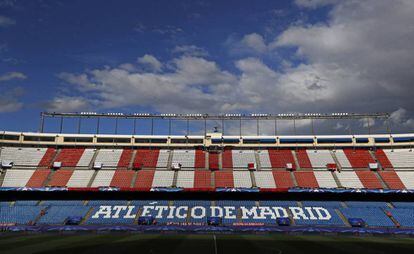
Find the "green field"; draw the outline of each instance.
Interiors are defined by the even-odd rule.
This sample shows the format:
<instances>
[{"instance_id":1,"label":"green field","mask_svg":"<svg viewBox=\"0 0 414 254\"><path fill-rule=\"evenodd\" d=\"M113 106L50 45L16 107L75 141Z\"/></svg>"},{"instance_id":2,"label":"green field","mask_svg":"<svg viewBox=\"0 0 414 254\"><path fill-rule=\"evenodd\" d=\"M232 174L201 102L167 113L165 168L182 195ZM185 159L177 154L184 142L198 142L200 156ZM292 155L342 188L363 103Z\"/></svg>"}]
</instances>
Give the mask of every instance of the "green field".
<instances>
[{"instance_id":1,"label":"green field","mask_svg":"<svg viewBox=\"0 0 414 254\"><path fill-rule=\"evenodd\" d=\"M393 253L398 254L414 252L414 239L408 238L382 237L331 236L315 235L283 235L279 234L269 235L182 235L156 234L107 234L15 234L9 233L0 235L0 253L102 253L177 253L181 254L188 253L202 254L207 253L223 253L230 254L235 253L239 254L248 253L252 254L259 253L349 253L355 254L360 253Z\"/></svg>"}]
</instances>

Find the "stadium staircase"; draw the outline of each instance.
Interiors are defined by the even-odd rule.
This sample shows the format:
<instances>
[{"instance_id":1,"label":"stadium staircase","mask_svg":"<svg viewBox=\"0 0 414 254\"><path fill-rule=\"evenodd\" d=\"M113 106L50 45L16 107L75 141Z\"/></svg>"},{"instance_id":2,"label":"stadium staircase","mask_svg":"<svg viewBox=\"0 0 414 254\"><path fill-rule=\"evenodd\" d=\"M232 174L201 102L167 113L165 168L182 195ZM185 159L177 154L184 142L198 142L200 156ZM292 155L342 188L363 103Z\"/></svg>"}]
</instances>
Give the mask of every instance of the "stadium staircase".
<instances>
[{"instance_id":1,"label":"stadium staircase","mask_svg":"<svg viewBox=\"0 0 414 254\"><path fill-rule=\"evenodd\" d=\"M295 169L297 170L301 170L301 168L297 157L296 154L295 150L291 150L292 155L294 163L294 165L293 163Z\"/></svg>"}]
</instances>

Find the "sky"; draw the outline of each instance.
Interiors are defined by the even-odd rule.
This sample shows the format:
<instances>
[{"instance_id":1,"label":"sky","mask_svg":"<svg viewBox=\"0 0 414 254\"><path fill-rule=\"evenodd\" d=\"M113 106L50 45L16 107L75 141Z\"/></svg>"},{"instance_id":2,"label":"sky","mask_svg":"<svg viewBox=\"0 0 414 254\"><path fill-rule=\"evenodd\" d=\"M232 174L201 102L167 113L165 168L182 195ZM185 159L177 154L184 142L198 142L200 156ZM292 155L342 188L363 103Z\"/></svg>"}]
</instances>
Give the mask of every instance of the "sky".
<instances>
[{"instance_id":1,"label":"sky","mask_svg":"<svg viewBox=\"0 0 414 254\"><path fill-rule=\"evenodd\" d=\"M414 0L304 0L280 1L268 0L186 1L82 0L60 1L35 0L31 1L0 0L0 130L37 131L39 126L39 113L43 111L56 112L71 112L92 111L96 112L205 113L264 113L353 112L360 113L387 112L391 114L390 122L395 132L411 132L414 126ZM368 122L373 131L383 132L386 128L383 122L367 119L368 121L315 123L321 133L337 132L345 133L358 129L366 132ZM130 123L120 126L120 132L130 133ZM309 130L310 121L302 121L297 127ZM94 123L84 123L85 132L93 130ZM246 124L246 133L255 131L255 124ZM66 122L68 133L74 128L76 122ZM263 133L272 131L271 123L262 127ZM103 130L112 130L114 124L109 122ZM48 131L55 131L56 123L52 122ZM237 131L235 125L229 124L227 129ZM280 129L292 129L281 124ZM162 133L166 127L159 127Z\"/></svg>"}]
</instances>

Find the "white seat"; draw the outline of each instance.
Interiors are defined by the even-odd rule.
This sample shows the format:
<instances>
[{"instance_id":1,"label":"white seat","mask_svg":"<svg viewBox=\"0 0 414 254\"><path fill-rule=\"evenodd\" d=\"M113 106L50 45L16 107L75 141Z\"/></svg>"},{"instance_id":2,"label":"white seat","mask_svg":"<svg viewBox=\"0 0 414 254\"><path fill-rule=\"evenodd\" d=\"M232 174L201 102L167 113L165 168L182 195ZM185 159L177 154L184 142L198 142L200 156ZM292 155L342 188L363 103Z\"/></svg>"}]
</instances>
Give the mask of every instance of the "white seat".
<instances>
[{"instance_id":1,"label":"white seat","mask_svg":"<svg viewBox=\"0 0 414 254\"><path fill-rule=\"evenodd\" d=\"M95 162L99 162L103 164L103 167L101 168L108 169L113 169L117 168L121 155L122 155L123 149L100 149L96 157Z\"/></svg>"},{"instance_id":2,"label":"white seat","mask_svg":"<svg viewBox=\"0 0 414 254\"><path fill-rule=\"evenodd\" d=\"M332 174L330 171L314 171L314 174L320 188L336 188L338 187Z\"/></svg>"},{"instance_id":3,"label":"white seat","mask_svg":"<svg viewBox=\"0 0 414 254\"><path fill-rule=\"evenodd\" d=\"M152 187L171 187L173 183L174 173L173 171L155 171L154 178L152 183Z\"/></svg>"},{"instance_id":4,"label":"white seat","mask_svg":"<svg viewBox=\"0 0 414 254\"><path fill-rule=\"evenodd\" d=\"M272 172L266 171L257 171L253 173L255 174L254 175L257 187L262 188L276 188L276 186Z\"/></svg>"},{"instance_id":5,"label":"white seat","mask_svg":"<svg viewBox=\"0 0 414 254\"><path fill-rule=\"evenodd\" d=\"M28 182L35 171L36 170L30 170L28 169L24 170L20 170L10 169L6 171L6 172L2 186L3 187L25 187Z\"/></svg>"},{"instance_id":6,"label":"white seat","mask_svg":"<svg viewBox=\"0 0 414 254\"><path fill-rule=\"evenodd\" d=\"M306 150L312 166L314 168L326 168L326 165L329 164L335 163L335 162L329 150Z\"/></svg>"},{"instance_id":7,"label":"white seat","mask_svg":"<svg viewBox=\"0 0 414 254\"><path fill-rule=\"evenodd\" d=\"M194 149L188 150L179 150L177 149L173 151L172 160L172 164L177 163L181 164L181 167L184 168L194 168L195 160L195 151Z\"/></svg>"},{"instance_id":8,"label":"white seat","mask_svg":"<svg viewBox=\"0 0 414 254\"><path fill-rule=\"evenodd\" d=\"M233 173L234 187L245 188L251 188L252 186L251 178L250 176L250 172L246 171L233 171Z\"/></svg>"},{"instance_id":9,"label":"white seat","mask_svg":"<svg viewBox=\"0 0 414 254\"><path fill-rule=\"evenodd\" d=\"M94 172L93 170L75 170L72 175L67 184L65 185L68 187L87 187L88 184Z\"/></svg>"},{"instance_id":10,"label":"white seat","mask_svg":"<svg viewBox=\"0 0 414 254\"><path fill-rule=\"evenodd\" d=\"M193 171L179 171L177 177L177 187L186 188L193 188L194 186L194 178L195 172Z\"/></svg>"},{"instance_id":11,"label":"white seat","mask_svg":"<svg viewBox=\"0 0 414 254\"><path fill-rule=\"evenodd\" d=\"M13 161L15 167L16 166L21 166L34 167L38 166L40 162L45 154L47 150L47 148L27 148L7 147L3 147L0 154L0 161Z\"/></svg>"},{"instance_id":12,"label":"white seat","mask_svg":"<svg viewBox=\"0 0 414 254\"><path fill-rule=\"evenodd\" d=\"M115 173L115 170L100 170L96 175L91 187L110 186L110 184L112 180Z\"/></svg>"},{"instance_id":13,"label":"white seat","mask_svg":"<svg viewBox=\"0 0 414 254\"><path fill-rule=\"evenodd\" d=\"M343 187L348 188L364 188L364 187L357 174L353 171L347 171L337 172L337 171L333 173L337 176L337 177Z\"/></svg>"}]
</instances>

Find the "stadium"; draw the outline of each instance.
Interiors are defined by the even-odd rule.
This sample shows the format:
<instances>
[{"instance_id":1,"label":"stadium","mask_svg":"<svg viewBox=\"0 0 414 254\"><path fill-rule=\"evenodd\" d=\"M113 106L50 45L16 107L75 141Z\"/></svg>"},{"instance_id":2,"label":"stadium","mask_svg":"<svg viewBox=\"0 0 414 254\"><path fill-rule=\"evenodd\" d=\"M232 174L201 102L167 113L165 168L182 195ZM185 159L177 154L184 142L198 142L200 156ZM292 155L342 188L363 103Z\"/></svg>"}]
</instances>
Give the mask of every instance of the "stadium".
<instances>
[{"instance_id":1,"label":"stadium","mask_svg":"<svg viewBox=\"0 0 414 254\"><path fill-rule=\"evenodd\" d=\"M204 253L208 254L281 253L413 253L414 247L414 18L414 0L174 0L87 0L0 0L0 253L151 253Z\"/></svg>"},{"instance_id":2,"label":"stadium","mask_svg":"<svg viewBox=\"0 0 414 254\"><path fill-rule=\"evenodd\" d=\"M205 136L181 135L142 135L35 133L3 132L0 137L2 144L0 156L2 171L0 179L1 211L0 223L3 232L88 232L95 234L99 232L180 233L201 235L206 234L279 234L390 235L411 236L414 231L414 208L411 201L414 187L414 161L412 147L413 134L325 135L291 136L225 136L216 129L212 134L205 130ZM216 119L224 121L237 119L245 121L249 119L279 121L306 119L356 119L369 117L386 118L388 114L350 114L344 113L322 114L253 114L249 115L233 114L216 115L198 114L100 114L92 112L76 113L42 113L40 131L45 128L45 118L56 118L62 123L64 118L94 118L154 119L195 121Z\"/></svg>"}]
</instances>

